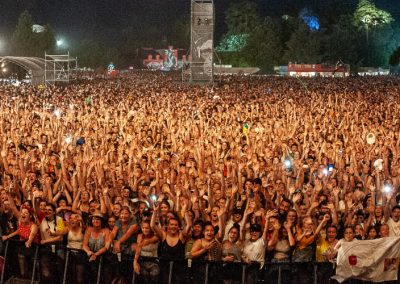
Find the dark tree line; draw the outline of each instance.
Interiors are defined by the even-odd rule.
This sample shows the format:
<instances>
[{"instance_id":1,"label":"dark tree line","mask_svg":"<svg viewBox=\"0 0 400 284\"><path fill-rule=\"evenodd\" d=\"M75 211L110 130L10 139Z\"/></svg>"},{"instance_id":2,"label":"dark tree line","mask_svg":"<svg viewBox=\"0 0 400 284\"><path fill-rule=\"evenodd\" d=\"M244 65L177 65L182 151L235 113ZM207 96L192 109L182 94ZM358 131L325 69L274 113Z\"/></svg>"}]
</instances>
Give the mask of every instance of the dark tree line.
<instances>
[{"instance_id":1,"label":"dark tree line","mask_svg":"<svg viewBox=\"0 0 400 284\"><path fill-rule=\"evenodd\" d=\"M56 43L56 42L53 30L50 25L46 25L42 31L38 32L33 29L34 22L30 14L25 10L20 16L15 30L12 36L9 49L11 54L19 56L27 56L44 57L45 52L49 53L53 53Z\"/></svg>"},{"instance_id":2,"label":"dark tree line","mask_svg":"<svg viewBox=\"0 0 400 284\"><path fill-rule=\"evenodd\" d=\"M383 6L378 7L372 0L334 0L270 1L248 0L216 0L216 32L215 39L218 55L223 63L239 66L257 66L266 72L271 72L276 65L285 65L289 62L314 63L336 63L339 59L354 66L388 66L390 56L400 44L400 26L395 16L385 11ZM88 0L80 1L79 5L72 1L65 1L58 15L53 13L51 1L41 5L42 1L36 0L7 2L19 9L25 7L32 11L32 17L27 11L21 14L10 39L8 54L43 56L45 52L57 51L55 43L55 32L50 25L45 25L45 32L35 33L30 28L33 24L46 22L42 15L48 14L50 22L56 21L55 17L65 14L74 15L70 20L70 32L80 29L80 36L68 38L68 49L73 56L77 56L80 66L95 67L106 66L112 60L120 69L132 65L139 65L144 56L140 52L142 47L164 48L169 45L188 49L190 44L190 1L164 1L156 7L149 1L122 1L118 9L110 9L111 1L99 0L95 5ZM317 21L319 28L314 28ZM375 0L380 3L386 0Z\"/></svg>"},{"instance_id":3,"label":"dark tree line","mask_svg":"<svg viewBox=\"0 0 400 284\"><path fill-rule=\"evenodd\" d=\"M304 10L297 14L286 14L279 17L263 17L258 6L259 1L245 0L237 0L232 2L226 14L226 21L228 28L228 32L217 49L224 63L240 64L244 66L259 66L266 72L271 72L276 65L285 65L289 62L308 63L335 63L340 60L354 67L361 66L388 66L390 56L400 44L400 26L389 13L376 7L372 0L359 0L358 5L344 11L335 11L337 17L323 17L327 14L321 12L321 16L311 10ZM235 38L246 37L246 41L234 46Z\"/></svg>"}]
</instances>

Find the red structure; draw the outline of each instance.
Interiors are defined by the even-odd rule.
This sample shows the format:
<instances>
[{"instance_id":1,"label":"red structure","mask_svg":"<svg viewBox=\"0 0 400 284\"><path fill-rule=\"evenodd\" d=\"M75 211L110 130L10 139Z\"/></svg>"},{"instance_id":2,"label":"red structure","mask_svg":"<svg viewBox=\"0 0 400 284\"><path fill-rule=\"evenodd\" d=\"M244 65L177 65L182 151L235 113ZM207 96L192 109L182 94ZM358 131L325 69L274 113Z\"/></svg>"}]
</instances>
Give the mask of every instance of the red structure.
<instances>
[{"instance_id":1,"label":"red structure","mask_svg":"<svg viewBox=\"0 0 400 284\"><path fill-rule=\"evenodd\" d=\"M350 70L349 65L339 63L335 65L317 64L298 64L288 63L288 76L296 76L315 77L313 76L330 77L334 76L337 77L345 77L350 75Z\"/></svg>"}]
</instances>

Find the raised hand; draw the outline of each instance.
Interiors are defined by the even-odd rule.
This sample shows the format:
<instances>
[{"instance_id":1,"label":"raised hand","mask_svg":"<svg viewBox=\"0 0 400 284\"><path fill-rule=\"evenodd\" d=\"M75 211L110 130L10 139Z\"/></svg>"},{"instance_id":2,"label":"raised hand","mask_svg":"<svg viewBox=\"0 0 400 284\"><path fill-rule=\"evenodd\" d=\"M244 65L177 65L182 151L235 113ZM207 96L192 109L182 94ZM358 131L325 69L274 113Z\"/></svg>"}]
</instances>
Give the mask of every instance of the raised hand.
<instances>
[{"instance_id":1,"label":"raised hand","mask_svg":"<svg viewBox=\"0 0 400 284\"><path fill-rule=\"evenodd\" d=\"M297 204L297 203L301 201L302 197L301 193L298 193L294 195L293 198L293 203Z\"/></svg>"},{"instance_id":2,"label":"raised hand","mask_svg":"<svg viewBox=\"0 0 400 284\"><path fill-rule=\"evenodd\" d=\"M325 214L322 221L325 223L329 221L331 219L330 214Z\"/></svg>"},{"instance_id":3,"label":"raised hand","mask_svg":"<svg viewBox=\"0 0 400 284\"><path fill-rule=\"evenodd\" d=\"M270 217L277 216L278 214L278 213L277 209L273 209L275 210L268 210L266 214L266 218L269 219Z\"/></svg>"},{"instance_id":4,"label":"raised hand","mask_svg":"<svg viewBox=\"0 0 400 284\"><path fill-rule=\"evenodd\" d=\"M286 230L289 231L293 225L293 223L286 221L285 221L283 225Z\"/></svg>"}]
</instances>

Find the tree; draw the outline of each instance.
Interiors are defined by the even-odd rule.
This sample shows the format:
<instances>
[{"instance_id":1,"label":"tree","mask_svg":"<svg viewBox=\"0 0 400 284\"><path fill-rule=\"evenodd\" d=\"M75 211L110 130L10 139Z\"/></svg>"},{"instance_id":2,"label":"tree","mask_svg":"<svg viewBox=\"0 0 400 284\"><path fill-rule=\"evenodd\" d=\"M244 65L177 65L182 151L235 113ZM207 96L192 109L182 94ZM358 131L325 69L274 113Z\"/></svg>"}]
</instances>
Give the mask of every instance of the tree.
<instances>
[{"instance_id":1,"label":"tree","mask_svg":"<svg viewBox=\"0 0 400 284\"><path fill-rule=\"evenodd\" d=\"M238 52L242 51L245 46L246 46L249 35L247 34L242 34L236 35L230 34L232 35L227 35L221 40L219 44L216 48L216 51L225 52Z\"/></svg>"},{"instance_id":2,"label":"tree","mask_svg":"<svg viewBox=\"0 0 400 284\"><path fill-rule=\"evenodd\" d=\"M399 36L396 32L391 25L384 25L382 26L378 26L372 30L370 37L371 38L370 42L371 42L369 49L369 61L372 66L377 66L388 67L388 60L391 54L396 48L400 44L400 40Z\"/></svg>"},{"instance_id":3,"label":"tree","mask_svg":"<svg viewBox=\"0 0 400 284\"><path fill-rule=\"evenodd\" d=\"M243 50L247 43L247 39L257 26L259 26L262 22L261 18L258 11L258 5L254 2L250 0L235 0L230 4L225 17L228 30L227 34L225 35L216 49L223 63L235 66L245 67L250 65L245 57L246 51Z\"/></svg>"},{"instance_id":4,"label":"tree","mask_svg":"<svg viewBox=\"0 0 400 284\"><path fill-rule=\"evenodd\" d=\"M17 25L15 30L12 36L11 42L12 54L22 56L31 56L33 52L35 41L34 36L34 32L32 31L32 27L34 23L31 16L28 11L24 11L19 17Z\"/></svg>"},{"instance_id":5,"label":"tree","mask_svg":"<svg viewBox=\"0 0 400 284\"><path fill-rule=\"evenodd\" d=\"M111 47L104 51L104 57L103 62L106 63L102 66L108 66L109 63L112 62L117 66L117 69L120 69L124 67L121 58L121 54L119 50L115 48L111 48Z\"/></svg>"},{"instance_id":6,"label":"tree","mask_svg":"<svg viewBox=\"0 0 400 284\"><path fill-rule=\"evenodd\" d=\"M43 57L45 52L49 53L53 53L56 42L54 32L51 26L50 25L46 25L44 31L40 33L38 33L34 35L34 39L36 43L36 47L33 52L34 56Z\"/></svg>"},{"instance_id":7,"label":"tree","mask_svg":"<svg viewBox=\"0 0 400 284\"><path fill-rule=\"evenodd\" d=\"M395 50L394 51L389 58L389 64L392 66L398 66L400 63L400 46Z\"/></svg>"},{"instance_id":8,"label":"tree","mask_svg":"<svg viewBox=\"0 0 400 284\"><path fill-rule=\"evenodd\" d=\"M288 15L284 15L281 19L280 24L280 32L279 32L281 40L282 45L285 45L289 40L292 34L298 29L300 24L303 24L301 20L297 17L292 17Z\"/></svg>"},{"instance_id":9,"label":"tree","mask_svg":"<svg viewBox=\"0 0 400 284\"><path fill-rule=\"evenodd\" d=\"M286 44L287 48L285 51L284 58L289 62L293 62L311 64L321 63L324 56L322 53L323 44L321 33L316 31L310 31L307 25L303 24L300 24L298 29L293 33L289 40Z\"/></svg>"},{"instance_id":10,"label":"tree","mask_svg":"<svg viewBox=\"0 0 400 284\"><path fill-rule=\"evenodd\" d=\"M189 16L180 16L174 23L174 28L171 30L173 31L169 37L168 43L176 47L183 48L188 48L190 44L190 38L191 28L190 24L191 24Z\"/></svg>"},{"instance_id":11,"label":"tree","mask_svg":"<svg viewBox=\"0 0 400 284\"><path fill-rule=\"evenodd\" d=\"M391 15L391 14L383 10L377 8L374 3L370 0L360 0L354 14L354 19L357 26L367 29L373 26L389 24L394 20Z\"/></svg>"},{"instance_id":12,"label":"tree","mask_svg":"<svg viewBox=\"0 0 400 284\"><path fill-rule=\"evenodd\" d=\"M33 31L32 27L34 23L32 18L28 11L24 11L20 16L15 30L12 36L11 42L12 54L19 56L29 56L44 57L45 52L53 52L55 45L55 39L54 34L52 28L48 25L46 25L44 31L37 33Z\"/></svg>"},{"instance_id":13,"label":"tree","mask_svg":"<svg viewBox=\"0 0 400 284\"><path fill-rule=\"evenodd\" d=\"M247 62L252 66L260 67L263 71L268 72L273 72L273 67L280 64L283 53L283 48L282 44L280 40L280 35L279 26L268 16L261 25L256 26L252 32L249 36L247 43L243 51Z\"/></svg>"},{"instance_id":14,"label":"tree","mask_svg":"<svg viewBox=\"0 0 400 284\"><path fill-rule=\"evenodd\" d=\"M361 44L362 40L361 41L362 37L358 31L354 24L353 17L350 15L343 15L338 18L336 23L331 26L331 32L327 35L325 43L325 47L326 55L325 61L335 64L339 60L340 60L351 65L356 65L363 58L363 54L366 54L363 49Z\"/></svg>"},{"instance_id":15,"label":"tree","mask_svg":"<svg viewBox=\"0 0 400 284\"><path fill-rule=\"evenodd\" d=\"M361 29L365 29L366 39L367 60L367 64L370 64L370 40L369 36L370 30L375 28L382 27L389 24L394 20L391 15L391 14L383 10L377 8L374 3L370 0L359 0L358 6L354 13L354 21L357 26Z\"/></svg>"},{"instance_id":16,"label":"tree","mask_svg":"<svg viewBox=\"0 0 400 284\"><path fill-rule=\"evenodd\" d=\"M86 39L77 44L75 53L79 59L80 66L95 68L102 66L106 66L107 61L105 57L106 52L100 43L96 41L90 39Z\"/></svg>"},{"instance_id":17,"label":"tree","mask_svg":"<svg viewBox=\"0 0 400 284\"><path fill-rule=\"evenodd\" d=\"M226 22L228 29L228 34L248 34L257 26L262 22L259 12L258 6L255 2L248 0L242 0L238 1L233 1L230 5L226 13Z\"/></svg>"}]
</instances>

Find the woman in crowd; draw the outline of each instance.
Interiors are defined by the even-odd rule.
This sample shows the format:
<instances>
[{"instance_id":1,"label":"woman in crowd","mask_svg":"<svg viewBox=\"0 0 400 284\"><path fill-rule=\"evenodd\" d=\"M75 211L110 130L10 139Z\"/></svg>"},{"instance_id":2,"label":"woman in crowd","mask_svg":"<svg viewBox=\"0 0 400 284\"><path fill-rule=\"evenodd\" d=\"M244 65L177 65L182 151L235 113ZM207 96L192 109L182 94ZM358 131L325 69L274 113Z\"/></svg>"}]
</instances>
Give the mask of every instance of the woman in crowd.
<instances>
[{"instance_id":1,"label":"woman in crowd","mask_svg":"<svg viewBox=\"0 0 400 284\"><path fill-rule=\"evenodd\" d=\"M323 220L316 229L314 224L311 218L307 217L303 219L303 226L299 230L296 235L296 247L293 256L293 260L296 262L308 262L312 261L313 257L313 249L312 245L314 244L315 239L319 234L321 230L326 224L331 217L327 214L323 218Z\"/></svg>"},{"instance_id":2,"label":"woman in crowd","mask_svg":"<svg viewBox=\"0 0 400 284\"><path fill-rule=\"evenodd\" d=\"M19 239L25 243L18 247L18 257L20 272L21 277L24 278L28 277L29 273L28 261L34 257L34 251L32 248L32 244L40 244L40 235L38 232L38 227L36 221L35 216L32 209L23 207L19 215L20 217L19 223L16 231L10 234L2 236L2 240L5 241L15 236L19 236Z\"/></svg>"},{"instance_id":3,"label":"woman in crowd","mask_svg":"<svg viewBox=\"0 0 400 284\"><path fill-rule=\"evenodd\" d=\"M119 274L126 279L131 279L130 275L131 261L135 247L133 246L136 241L137 236L138 226L136 219L132 214L130 208L127 206L123 206L121 210L119 215L119 219L117 220L113 229L111 232L110 237L114 242L113 247L113 253L117 255L117 261L116 265L120 268Z\"/></svg>"},{"instance_id":4,"label":"woman in crowd","mask_svg":"<svg viewBox=\"0 0 400 284\"><path fill-rule=\"evenodd\" d=\"M87 226L89 224L90 218L90 204L89 206L90 199L90 195L88 191L81 189L80 189L76 191L75 198L72 207L72 211L76 212L80 212L84 221L84 224Z\"/></svg>"},{"instance_id":5,"label":"woman in crowd","mask_svg":"<svg viewBox=\"0 0 400 284\"><path fill-rule=\"evenodd\" d=\"M70 262L68 264L69 268L73 267L75 269L70 269L70 270L74 276L73 279L74 283L78 283L81 284L85 282L85 272L86 256L83 250L83 246L84 232L83 222L80 215L72 213L64 229L56 232L52 235L58 236L67 235L67 244L66 246L69 251Z\"/></svg>"},{"instance_id":6,"label":"woman in crowd","mask_svg":"<svg viewBox=\"0 0 400 284\"><path fill-rule=\"evenodd\" d=\"M242 255L242 245L240 235L240 227L238 224L234 224L228 232L228 239L222 243L222 259L224 262L224 283L229 284L240 283L241 273L241 265L236 265L241 261Z\"/></svg>"},{"instance_id":7,"label":"woman in crowd","mask_svg":"<svg viewBox=\"0 0 400 284\"><path fill-rule=\"evenodd\" d=\"M133 265L134 272L139 275L144 279L145 283L157 283L160 270L158 262L156 259L158 255L158 248L159 240L157 236L155 236L150 226L150 221L146 220L141 223L141 232L138 236Z\"/></svg>"},{"instance_id":8,"label":"woman in crowd","mask_svg":"<svg viewBox=\"0 0 400 284\"><path fill-rule=\"evenodd\" d=\"M366 231L366 239L368 240L372 240L377 238L378 237L378 233L376 227L374 226L369 226Z\"/></svg>"},{"instance_id":9,"label":"woman in crowd","mask_svg":"<svg viewBox=\"0 0 400 284\"><path fill-rule=\"evenodd\" d=\"M328 225L326 229L326 237L319 236L316 245L316 260L318 263L318 283L325 283L329 282L330 277L334 275L334 268L332 264L335 262L336 253L335 252L335 247L338 241L337 238L337 227L333 225Z\"/></svg>"},{"instance_id":10,"label":"woman in crowd","mask_svg":"<svg viewBox=\"0 0 400 284\"><path fill-rule=\"evenodd\" d=\"M112 204L112 208L111 212L112 212L110 217L112 217L116 219L117 220L119 219L122 208L122 205L121 204L116 202L117 203Z\"/></svg>"},{"instance_id":11,"label":"woman in crowd","mask_svg":"<svg viewBox=\"0 0 400 284\"><path fill-rule=\"evenodd\" d=\"M278 281L279 276L283 284L284 283L290 283L290 266L281 264L290 262L292 252L295 246L295 239L292 230L293 226L291 222L285 221L283 226L280 227L278 234L273 234L271 241L271 249L273 254L272 263L280 264L280 267L276 266L272 265L270 269L272 273L271 277L274 284L275 282L274 280ZM279 273L279 268L281 269Z\"/></svg>"},{"instance_id":12,"label":"woman in crowd","mask_svg":"<svg viewBox=\"0 0 400 284\"><path fill-rule=\"evenodd\" d=\"M162 200L159 206L160 209L159 210L160 212L158 221L161 226L165 229L166 229L168 222L168 213L172 212L171 211L171 207L170 204L166 199Z\"/></svg>"},{"instance_id":13,"label":"woman in crowd","mask_svg":"<svg viewBox=\"0 0 400 284\"><path fill-rule=\"evenodd\" d=\"M380 226L379 229L379 236L380 238L389 237L389 230L390 230L388 225L386 224L384 224Z\"/></svg>"},{"instance_id":14,"label":"woman in crowd","mask_svg":"<svg viewBox=\"0 0 400 284\"><path fill-rule=\"evenodd\" d=\"M271 261L276 262L286 262L290 261L291 255L291 253L295 245L295 240L294 236L292 232L292 224L288 222L284 222L284 225L280 227L278 235L274 234L271 245L274 252L273 260Z\"/></svg>"},{"instance_id":15,"label":"woman in crowd","mask_svg":"<svg viewBox=\"0 0 400 284\"><path fill-rule=\"evenodd\" d=\"M306 283L311 278L312 268L311 263L314 257L314 244L322 228L325 227L326 223L330 220L330 216L327 213L323 218L322 223L321 221L316 229L311 217L306 217L302 220L303 224L297 232L296 237L296 244L295 249L293 255L293 261L302 264L298 264L299 270L297 274L297 279L298 283ZM303 273L299 273L300 270Z\"/></svg>"},{"instance_id":16,"label":"woman in crowd","mask_svg":"<svg viewBox=\"0 0 400 284\"><path fill-rule=\"evenodd\" d=\"M344 233L344 237L337 242L334 248L335 253L335 257L337 255L338 251L341 247L344 242L352 242L355 240L356 240L354 236L355 236L354 229L353 227L349 226L345 228Z\"/></svg>"},{"instance_id":17,"label":"woman in crowd","mask_svg":"<svg viewBox=\"0 0 400 284\"><path fill-rule=\"evenodd\" d=\"M186 222L186 226L184 230L180 230L180 225L178 219L172 218L168 218L166 230L165 230L155 223L159 216L159 210L158 206L155 206L151 221L151 228L160 240L159 249L159 256L162 261L160 279L161 284L162 283L168 282L168 278L172 277L174 283L184 283L185 281L182 277L182 263L185 258L185 242L191 225L190 222ZM175 261L172 271L170 269L168 263L164 260L171 260ZM185 217L187 216L187 212L185 212Z\"/></svg>"},{"instance_id":18,"label":"woman in crowd","mask_svg":"<svg viewBox=\"0 0 400 284\"><path fill-rule=\"evenodd\" d=\"M102 214L97 211L91 217L91 222L90 226L86 230L84 236L83 243L82 247L87 255L87 261L89 265L90 271L90 277L91 283L96 283L98 275L98 270L102 267L102 274L104 279L106 283L110 283L112 278L112 267L110 267L110 263L106 261L106 258L103 258L103 262L100 261L100 258L106 254L110 246L110 233L108 229L104 225L104 218ZM98 265L102 262L102 266Z\"/></svg>"},{"instance_id":19,"label":"woman in crowd","mask_svg":"<svg viewBox=\"0 0 400 284\"><path fill-rule=\"evenodd\" d=\"M191 257L194 261L194 269L198 270L194 274L196 275L195 280L196 283L203 283L205 280L205 266L204 261L217 262L221 261L222 253L220 241L222 237L221 229L217 236L215 235L215 231L214 227L211 222L206 222L204 225L203 234L203 238L196 240L194 243L190 253ZM217 283L219 280L219 276L217 272L217 266L213 265L209 266L208 273L208 279L209 283Z\"/></svg>"}]
</instances>

